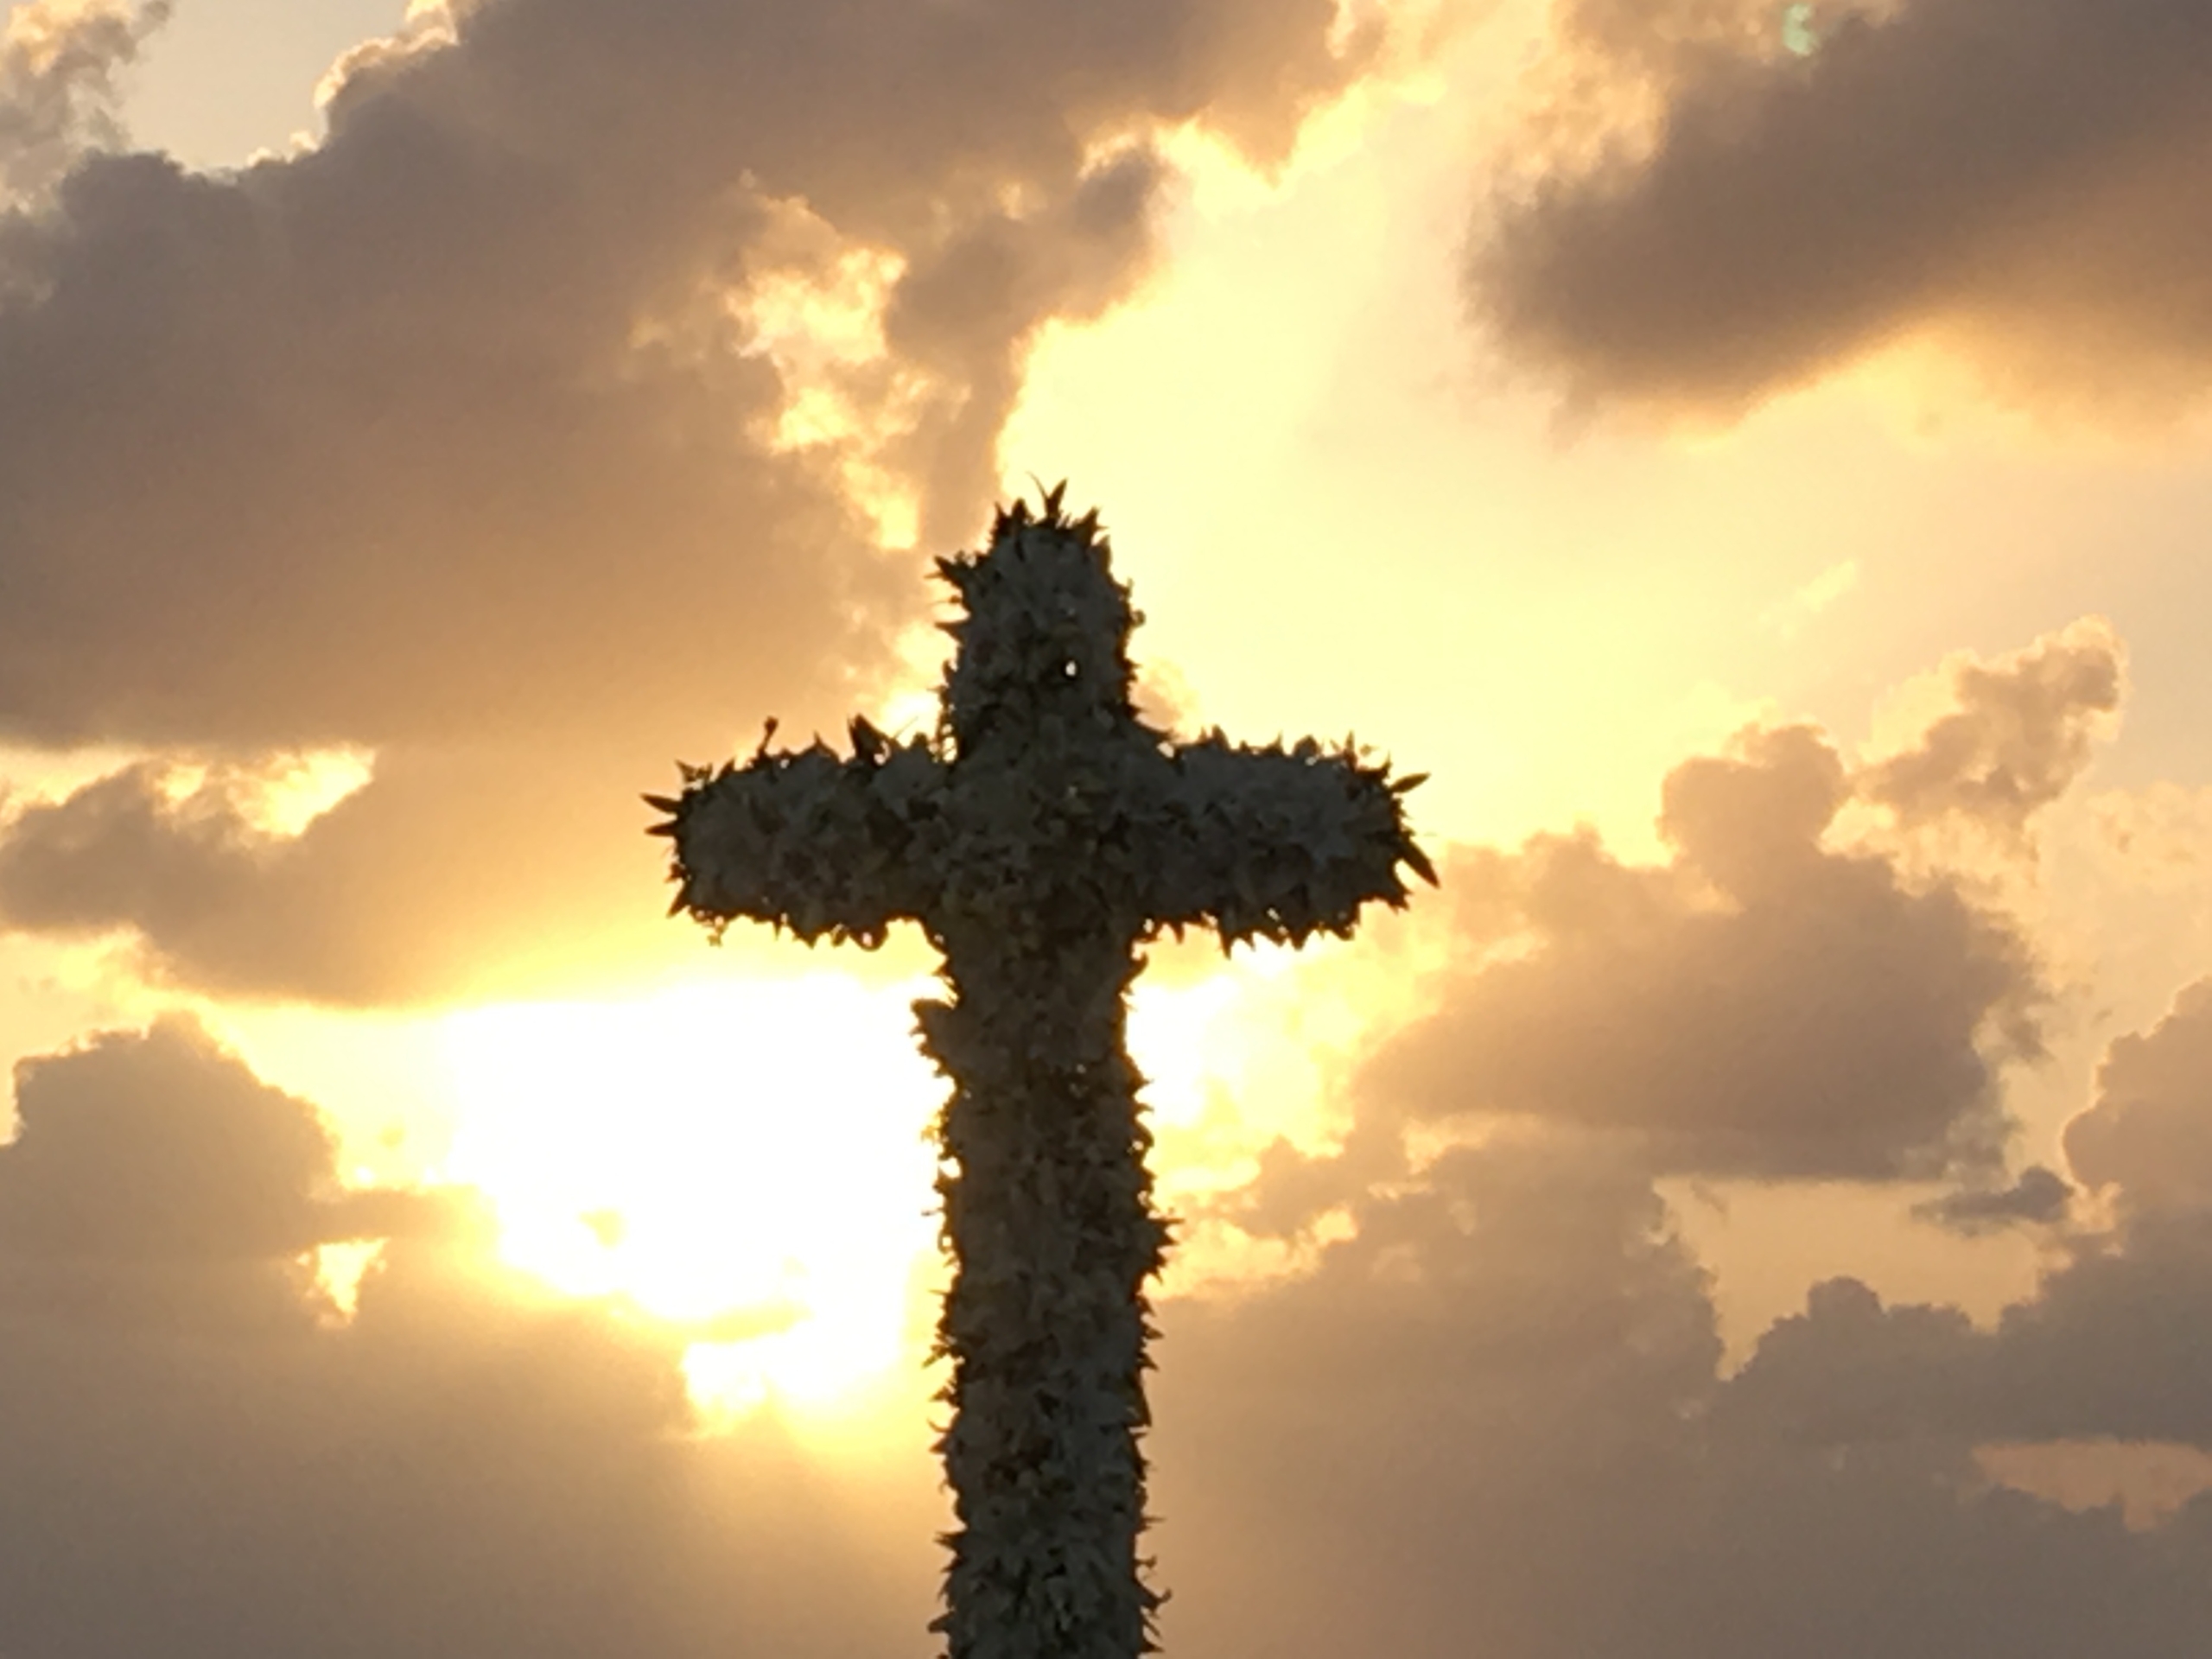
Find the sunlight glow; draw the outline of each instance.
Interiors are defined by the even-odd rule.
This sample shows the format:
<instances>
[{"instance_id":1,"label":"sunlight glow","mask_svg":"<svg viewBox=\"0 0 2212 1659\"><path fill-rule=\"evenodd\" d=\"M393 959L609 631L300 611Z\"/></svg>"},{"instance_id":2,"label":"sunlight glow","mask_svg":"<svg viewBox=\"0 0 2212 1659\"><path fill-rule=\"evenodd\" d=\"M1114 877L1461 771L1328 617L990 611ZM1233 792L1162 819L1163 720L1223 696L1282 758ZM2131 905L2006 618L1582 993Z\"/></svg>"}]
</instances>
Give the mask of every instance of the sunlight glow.
<instances>
[{"instance_id":1,"label":"sunlight glow","mask_svg":"<svg viewBox=\"0 0 2212 1659\"><path fill-rule=\"evenodd\" d=\"M374 753L354 747L307 752L268 761L252 790L241 798L241 816L262 832L283 838L297 837L310 824L371 782L374 770Z\"/></svg>"},{"instance_id":2,"label":"sunlight glow","mask_svg":"<svg viewBox=\"0 0 2212 1659\"><path fill-rule=\"evenodd\" d=\"M880 452L918 420L924 385L890 359L884 335L884 319L894 287L906 267L903 257L881 249L842 243L836 232L798 202L776 203L793 245L812 247L817 257L759 274L725 302L748 342L746 350L772 363L786 394L771 441L779 450L819 448L832 455L851 501L873 520L879 542L887 548L912 548L918 534L919 502L899 466L887 461Z\"/></svg>"},{"instance_id":3,"label":"sunlight glow","mask_svg":"<svg viewBox=\"0 0 2212 1659\"><path fill-rule=\"evenodd\" d=\"M919 1368L931 1319L924 1285L938 1271L934 1150L926 1138L944 1085L913 1046L910 1005L929 980L873 988L835 971L800 978L686 984L620 1002L504 1005L448 1015L440 1041L459 1116L442 1178L481 1190L499 1217L504 1259L569 1295L612 1299L676 1326L690 1339L685 1373L709 1419L771 1406L829 1434L907 1386ZM1140 979L1129 1033L1157 1129L1160 1200L1172 1210L1248 1177L1255 1152L1284 1133L1303 1145L1320 1135L1332 1052L1348 1048L1363 1021L1329 965L1338 953L1261 948L1190 978ZM1209 1227L1173 1264L1179 1286L1266 1273L1248 1240Z\"/></svg>"},{"instance_id":4,"label":"sunlight glow","mask_svg":"<svg viewBox=\"0 0 2212 1659\"><path fill-rule=\"evenodd\" d=\"M168 808L183 810L202 804L226 811L258 835L278 840L296 839L319 818L369 783L374 772L374 753L357 747L270 753L250 762L162 760L153 787Z\"/></svg>"},{"instance_id":5,"label":"sunlight glow","mask_svg":"<svg viewBox=\"0 0 2212 1659\"><path fill-rule=\"evenodd\" d=\"M379 1242L351 1241L322 1244L313 1252L314 1268L318 1283L340 1313L350 1317L355 1309L362 1279L383 1247Z\"/></svg>"},{"instance_id":6,"label":"sunlight glow","mask_svg":"<svg viewBox=\"0 0 2212 1659\"><path fill-rule=\"evenodd\" d=\"M696 1330L694 1389L732 1405L774 1396L817 1403L898 1362L911 1269L933 1246L933 1153L922 1138L939 1091L910 1038L912 985L871 990L838 974L801 980L687 986L614 1004L516 1004L457 1014L446 1022L445 1044L462 1111L445 1173L485 1191L499 1217L506 1259L572 1294L626 1298L647 1313Z\"/></svg>"}]
</instances>

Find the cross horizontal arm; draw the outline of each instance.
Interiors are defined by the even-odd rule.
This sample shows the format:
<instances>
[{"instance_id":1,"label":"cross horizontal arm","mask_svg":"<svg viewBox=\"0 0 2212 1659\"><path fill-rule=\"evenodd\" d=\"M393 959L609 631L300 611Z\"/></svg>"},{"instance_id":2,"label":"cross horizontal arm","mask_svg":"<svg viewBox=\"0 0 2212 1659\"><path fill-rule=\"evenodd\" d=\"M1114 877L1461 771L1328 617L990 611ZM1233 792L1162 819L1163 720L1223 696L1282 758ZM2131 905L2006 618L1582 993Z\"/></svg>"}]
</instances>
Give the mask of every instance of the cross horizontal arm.
<instances>
[{"instance_id":1,"label":"cross horizontal arm","mask_svg":"<svg viewBox=\"0 0 2212 1659\"><path fill-rule=\"evenodd\" d=\"M1179 933L1185 925L1210 925L1227 946L1253 937L1297 944L1318 931L1347 937L1362 905L1373 899L1402 908L1408 893L1396 868L1402 863L1434 885L1434 869L1413 839L1402 810L1404 794L1424 779L1418 774L1391 780L1388 764L1363 765L1351 740L1334 752L1307 738L1287 750L1279 742L1262 749L1231 744L1217 731L1173 751L1146 796L1147 915Z\"/></svg>"},{"instance_id":2,"label":"cross horizontal arm","mask_svg":"<svg viewBox=\"0 0 2212 1659\"><path fill-rule=\"evenodd\" d=\"M680 885L670 914L686 912L719 934L729 920L742 918L788 928L810 944L823 936L872 948L881 943L891 922L919 918L933 901L940 859L932 843L942 835L945 768L921 738L896 745L859 719L853 722L854 755L844 759L818 740L804 750L770 753L765 744L745 766L682 766L687 786L680 798L645 797L671 818L648 831L674 839L671 878Z\"/></svg>"}]
</instances>

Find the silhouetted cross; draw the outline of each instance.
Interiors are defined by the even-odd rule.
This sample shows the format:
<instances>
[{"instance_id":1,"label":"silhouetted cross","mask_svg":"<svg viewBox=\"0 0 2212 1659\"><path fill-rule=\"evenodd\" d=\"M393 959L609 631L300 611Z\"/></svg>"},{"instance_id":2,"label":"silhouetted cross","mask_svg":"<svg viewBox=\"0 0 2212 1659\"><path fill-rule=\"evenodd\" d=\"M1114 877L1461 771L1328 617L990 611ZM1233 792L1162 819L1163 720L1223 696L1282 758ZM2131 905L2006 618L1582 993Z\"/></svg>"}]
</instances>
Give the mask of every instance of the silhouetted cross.
<instances>
[{"instance_id":1,"label":"silhouetted cross","mask_svg":"<svg viewBox=\"0 0 2212 1659\"><path fill-rule=\"evenodd\" d=\"M916 1003L922 1046L953 1084L939 1123L944 1240L956 1264L933 1357L950 1357L952 1421L939 1440L957 1520L941 1618L951 1659L1132 1659L1147 1649L1158 1594L1144 1584L1135 1546L1143 1524L1147 1282L1162 1266L1169 1224L1153 1210L1137 1075L1124 1046L1126 993L1158 931L1210 924L1224 941L1348 934L1364 902L1405 903L1398 864L1436 880L1405 825L1401 798L1421 778L1391 779L1354 746L1233 747L1217 731L1179 746L1136 717L1127 643L1136 620L1093 513L1073 524L1060 513L1061 486L1033 519L1024 502L998 514L988 552L938 562L963 605L934 737L897 743L855 718L849 758L820 743L709 769L686 766L681 798L649 798L674 841L675 905L717 931L738 917L874 947L896 920L916 921L943 955L950 998Z\"/></svg>"}]
</instances>

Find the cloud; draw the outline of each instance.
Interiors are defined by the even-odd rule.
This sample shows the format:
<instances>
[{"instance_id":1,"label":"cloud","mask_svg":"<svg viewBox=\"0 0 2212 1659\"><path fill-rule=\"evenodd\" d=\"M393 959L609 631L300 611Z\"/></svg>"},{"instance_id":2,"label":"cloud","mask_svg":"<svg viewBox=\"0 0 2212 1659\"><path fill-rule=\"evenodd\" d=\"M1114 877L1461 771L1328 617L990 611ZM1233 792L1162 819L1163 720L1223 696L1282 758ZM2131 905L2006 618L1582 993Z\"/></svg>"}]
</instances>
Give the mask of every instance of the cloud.
<instances>
[{"instance_id":1,"label":"cloud","mask_svg":"<svg viewBox=\"0 0 2212 1659\"><path fill-rule=\"evenodd\" d=\"M2093 740L2113 728L2124 697L2124 649L2108 621L2091 616L1993 664L1964 655L1949 666L1956 709L1928 726L1912 747L1873 766L1857 785L1862 798L1890 809L1908 830L1952 817L1980 824L2016 845L2022 844L2030 818L2067 792L2088 768Z\"/></svg>"},{"instance_id":2,"label":"cloud","mask_svg":"<svg viewBox=\"0 0 2212 1659\"><path fill-rule=\"evenodd\" d=\"M1962 1432L1962 1408L1971 1389L1967 1373L1982 1362L1988 1344L1965 1314L1955 1307L1920 1305L1885 1306L1878 1294L1859 1281L1840 1277L1815 1284L1808 1292L1804 1313L1781 1319L1766 1331L1730 1390L1730 1410L1740 1422L1791 1442L1811 1446L1864 1445Z\"/></svg>"},{"instance_id":3,"label":"cloud","mask_svg":"<svg viewBox=\"0 0 2212 1659\"><path fill-rule=\"evenodd\" d=\"M1759 1659L1779 1651L1847 1659L1878 1651L1920 1658L1986 1648L2052 1659L2090 1650L2152 1658L2200 1645L2212 1625L2202 1585L2212 1558L2212 1503L2183 1509L2158 1534L2131 1534L2113 1510L2076 1516L1988 1482L1974 1459L1975 1425L1933 1398L1964 1402L1962 1360L1994 1343L1952 1308L1887 1308L1865 1287L1841 1281L1815 1290L1806 1314L1777 1325L1744 1373L1724 1378L1707 1285L1649 1186L1616 1160L1580 1151L1504 1145L1452 1152L1390 1192L1356 1201L1357 1235L1326 1247L1315 1272L1246 1298L1168 1304L1157 1398L1159 1546L1179 1592L1164 1613L1165 1641L1198 1650L1434 1654L1493 1650L1545 1659L1618 1652L1649 1659ZM2147 1345L2149 1309L2121 1351L2100 1357L2094 1330L2069 1327L2064 1351L2114 1382L2136 1365L2139 1390L2183 1403L2202 1382L2179 1338ZM2059 1424L2122 1420L2115 1412L2069 1408L2069 1384L2017 1346L1999 1376ZM1982 1387L1986 1417L2024 1426L2029 1413Z\"/></svg>"},{"instance_id":4,"label":"cloud","mask_svg":"<svg viewBox=\"0 0 2212 1659\"><path fill-rule=\"evenodd\" d=\"M1948 1193L1914 1206L1914 1216L1964 1236L1977 1236L2021 1224L2056 1224L2067 1219L2075 1189L2053 1170L2038 1165L2028 1166L2010 1185L1969 1188Z\"/></svg>"},{"instance_id":5,"label":"cloud","mask_svg":"<svg viewBox=\"0 0 2212 1659\"><path fill-rule=\"evenodd\" d=\"M150 0L135 9L108 0L28 0L12 7L0 28L0 204L34 197L56 180L91 143L118 143L121 132L115 116L117 71L134 61L147 37L168 20L169 0Z\"/></svg>"},{"instance_id":6,"label":"cloud","mask_svg":"<svg viewBox=\"0 0 2212 1659\"><path fill-rule=\"evenodd\" d=\"M2081 1440L2103 1436L2132 1441L2183 1442L2212 1449L2212 1211L2138 1218L2112 1241L2087 1241L2044 1280L2037 1299L2005 1309L1986 1359L1988 1401L1976 1418L1990 1440Z\"/></svg>"},{"instance_id":7,"label":"cloud","mask_svg":"<svg viewBox=\"0 0 2212 1659\"><path fill-rule=\"evenodd\" d=\"M1688 760L1666 779L1661 830L1677 852L1665 867L1623 866L1589 834L1534 836L1518 853L1476 852L1446 870L1462 963L1438 984L1436 1012L1391 1036L1368 1061L1358 1084L1363 1095L1415 1122L1511 1117L1625 1138L1653 1169L1758 1179L1897 1179L1995 1168L2011 1130L1997 1081L2003 1065L2041 1054L2037 1010L2046 995L2034 950L2009 921L1980 907L1949 880L1910 887L1884 857L1828 849L1821 839L1851 790L1842 760L1817 730L1802 726L1746 733L1732 755Z\"/></svg>"},{"instance_id":8,"label":"cloud","mask_svg":"<svg viewBox=\"0 0 2212 1659\"><path fill-rule=\"evenodd\" d=\"M1785 641L1797 639L1808 626L1857 588L1862 575L1859 562L1853 558L1833 564L1761 614L1760 626Z\"/></svg>"},{"instance_id":9,"label":"cloud","mask_svg":"<svg viewBox=\"0 0 2212 1659\"><path fill-rule=\"evenodd\" d=\"M2200 980L2181 989L2168 1014L2148 1032L2123 1035L2113 1042L2097 1074L2096 1096L2088 1109L2069 1122L2063 1135L2068 1163L2080 1179L2093 1188L2113 1188L2124 1211L2137 1213L2212 1209L2212 980Z\"/></svg>"},{"instance_id":10,"label":"cloud","mask_svg":"<svg viewBox=\"0 0 2212 1659\"><path fill-rule=\"evenodd\" d=\"M2111 1237L2079 1239L2043 1274L2036 1295L2005 1307L1993 1329L1980 1329L1955 1307L1885 1306L1872 1289L1851 1280L1815 1287L1803 1313L1780 1321L1767 1332L1731 1389L1732 1406L1770 1433L1818 1447L1896 1442L1933 1436L1964 1445L2114 1441L2212 1446L2212 1348L2202 1337L2212 1306L2212 1211L2143 1218Z\"/></svg>"},{"instance_id":11,"label":"cloud","mask_svg":"<svg viewBox=\"0 0 2212 1659\"><path fill-rule=\"evenodd\" d=\"M2212 263L2198 204L2212 124L2203 73L2212 60L2212 18L2158 0L1911 0L1815 8L1818 48L1802 57L1787 50L1773 4L1586 0L1559 10L1548 96L1514 141L1540 159L1488 190L1464 276L1470 312L1507 355L1585 405L1624 404L1726 418L1916 332L1933 331L1967 351L2004 396L2032 404L2066 401L2162 414L2201 397L2212 370L2212 312L2202 274Z\"/></svg>"},{"instance_id":12,"label":"cloud","mask_svg":"<svg viewBox=\"0 0 2212 1659\"><path fill-rule=\"evenodd\" d=\"M899 441L931 543L970 534L995 482L989 454L1028 339L1051 316L1091 315L1127 293L1152 257L1147 218L1164 174L1144 137L1177 121L1220 119L1262 156L1280 155L1303 112L1358 73L1327 48L1331 5L1146 4L1093 19L1077 7L872 5L858 14L654 0L612 14L564 0L456 6L449 39L429 29L353 54L334 80L320 147L227 174L191 174L159 156L96 154L73 168L48 212L13 215L0 235L10 302L0 309L0 466L10 601L1 626L0 726L28 741L272 745L605 730L696 699L757 705L882 666L883 630L919 613L918 569L887 566L844 493L838 447L790 449L773 440L798 371L778 364L753 302L774 282L833 278L839 256L866 251L892 262L879 390L922 411Z\"/></svg>"},{"instance_id":13,"label":"cloud","mask_svg":"<svg viewBox=\"0 0 2212 1659\"><path fill-rule=\"evenodd\" d=\"M321 1207L337 1187L334 1143L318 1113L306 1103L264 1084L191 1020L173 1017L142 1033L105 1033L73 1052L22 1061L16 1069L16 1134L0 1158L0 1249L34 1255L167 1260L296 1255L330 1237Z\"/></svg>"},{"instance_id":14,"label":"cloud","mask_svg":"<svg viewBox=\"0 0 2212 1659\"><path fill-rule=\"evenodd\" d=\"M2058 1235L2034 1296L2006 1307L1993 1329L1979 1330L1955 1311L1884 1307L1867 1288L1841 1281L1815 1294L1804 1314L1770 1330L1738 1381L1738 1395L1804 1438L1827 1442L1935 1433L1984 1443L2115 1440L2212 1446L2212 981L2184 988L2169 1014L2149 1030L2116 1038L2097 1072L2094 1101L2066 1126L2063 1145L2075 1177L2111 1202L2110 1229ZM2055 1172L2031 1167L2010 1190L1954 1194L1928 1207L1933 1219L1972 1230L2018 1219L2063 1220L2070 1191Z\"/></svg>"},{"instance_id":15,"label":"cloud","mask_svg":"<svg viewBox=\"0 0 2212 1659\"><path fill-rule=\"evenodd\" d=\"M337 1176L334 1140L317 1108L264 1083L189 1017L169 1015L143 1032L102 1032L69 1051L21 1061L15 1070L16 1135L0 1151L0 1313L36 1310L173 1328L303 1329L332 1312L315 1281L309 1253L323 1243L400 1238L433 1243L484 1238L487 1221L461 1195L401 1191L344 1191Z\"/></svg>"},{"instance_id":16,"label":"cloud","mask_svg":"<svg viewBox=\"0 0 2212 1659\"><path fill-rule=\"evenodd\" d=\"M649 816L637 800L639 753L601 746L569 749L548 760L528 749L403 749L378 762L376 779L292 836L270 831L255 820L252 768L213 768L191 788L164 762L140 763L95 779L58 801L27 804L0 821L0 925L58 937L119 935L133 942L138 971L150 981L237 998L392 1006L524 986L569 961L635 950L663 928L662 861L640 833Z\"/></svg>"}]
</instances>

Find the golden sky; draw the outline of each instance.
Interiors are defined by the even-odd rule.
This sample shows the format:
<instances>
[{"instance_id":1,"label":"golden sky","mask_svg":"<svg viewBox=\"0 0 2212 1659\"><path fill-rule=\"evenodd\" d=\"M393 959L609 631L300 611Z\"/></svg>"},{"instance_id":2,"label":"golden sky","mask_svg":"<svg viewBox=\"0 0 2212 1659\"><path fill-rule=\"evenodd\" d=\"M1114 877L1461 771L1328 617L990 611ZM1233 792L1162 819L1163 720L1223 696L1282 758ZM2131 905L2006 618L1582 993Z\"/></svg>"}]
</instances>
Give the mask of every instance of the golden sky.
<instances>
[{"instance_id":1,"label":"golden sky","mask_svg":"<svg viewBox=\"0 0 2212 1659\"><path fill-rule=\"evenodd\" d=\"M1357 735L1431 779L1410 800L1444 884L1327 949L1157 951L1130 1018L1183 1244L1160 1294L1154 1503L1170 1653L1649 1659L1995 1653L2163 1659L2212 1647L2212 654L2207 654L2212 15L2158 0L18 0L0 37L0 1063L15 1065L16 1139L0 1147L0 1646L23 1656L923 1653L945 1516L929 1454L933 1079L909 1032L934 964L913 937L871 957L671 921L640 794L759 738L926 722L944 641L928 569L1038 480L1099 511L1137 601L1147 706L1184 734Z\"/></svg>"}]
</instances>

